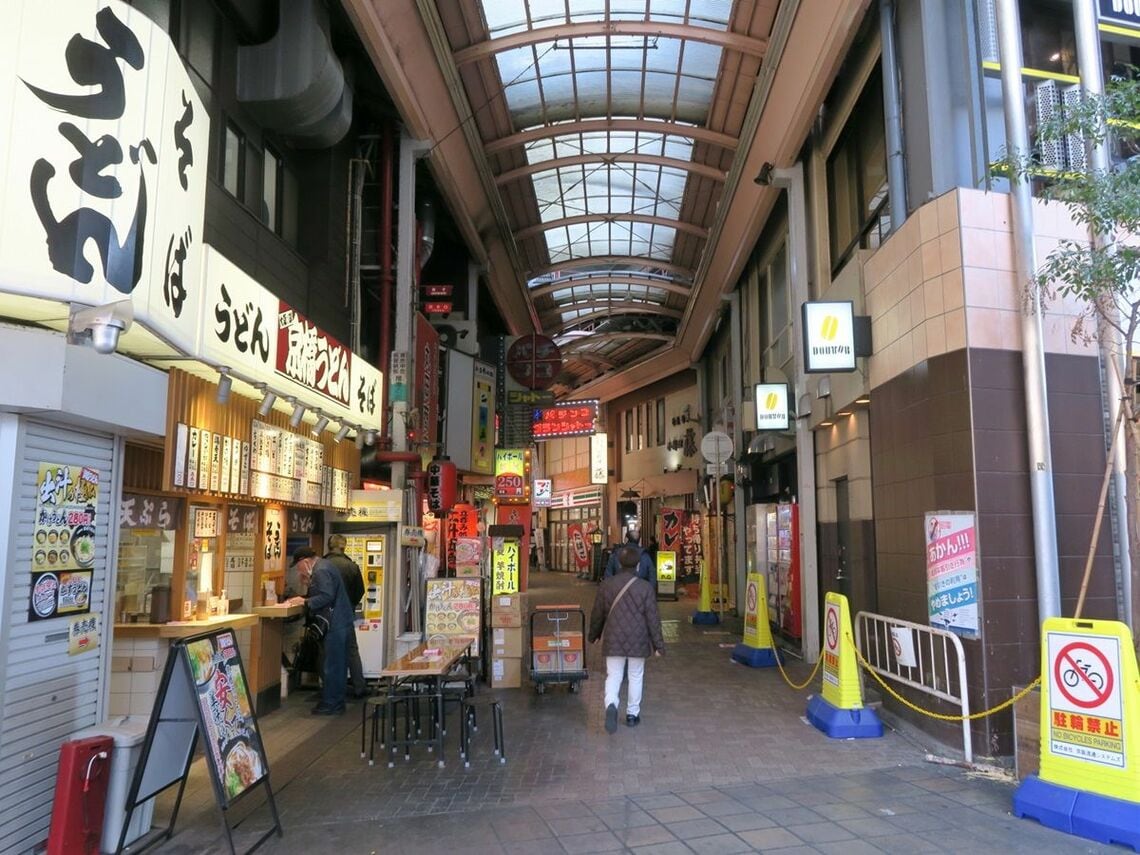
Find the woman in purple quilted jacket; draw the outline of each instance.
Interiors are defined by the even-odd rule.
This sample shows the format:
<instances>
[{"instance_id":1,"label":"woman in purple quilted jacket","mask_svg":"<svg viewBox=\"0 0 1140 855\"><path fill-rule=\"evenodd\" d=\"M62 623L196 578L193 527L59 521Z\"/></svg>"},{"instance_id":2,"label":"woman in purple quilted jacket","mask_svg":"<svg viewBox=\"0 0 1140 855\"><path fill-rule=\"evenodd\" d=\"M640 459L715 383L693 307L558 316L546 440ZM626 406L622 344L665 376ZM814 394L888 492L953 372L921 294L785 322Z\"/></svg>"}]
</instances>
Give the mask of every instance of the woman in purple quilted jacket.
<instances>
[{"instance_id":1,"label":"woman in purple quilted jacket","mask_svg":"<svg viewBox=\"0 0 1140 855\"><path fill-rule=\"evenodd\" d=\"M592 611L589 634L591 643L601 639L607 670L604 699L606 731L612 734L617 730L619 695L623 676L628 672L628 691L626 707L626 724L631 727L639 724L645 664L651 654L661 656L665 651L654 586L637 575L641 549L627 545L618 550L619 572L603 581L599 588Z\"/></svg>"}]
</instances>

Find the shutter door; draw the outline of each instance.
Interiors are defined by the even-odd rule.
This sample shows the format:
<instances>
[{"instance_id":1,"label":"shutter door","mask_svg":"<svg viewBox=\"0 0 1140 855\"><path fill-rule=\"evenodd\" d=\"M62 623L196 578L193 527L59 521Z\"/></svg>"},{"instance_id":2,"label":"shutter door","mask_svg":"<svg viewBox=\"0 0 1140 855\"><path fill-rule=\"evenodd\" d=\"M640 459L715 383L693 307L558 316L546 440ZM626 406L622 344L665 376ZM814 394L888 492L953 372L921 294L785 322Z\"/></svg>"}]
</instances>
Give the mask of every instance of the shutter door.
<instances>
[{"instance_id":1,"label":"shutter door","mask_svg":"<svg viewBox=\"0 0 1140 855\"><path fill-rule=\"evenodd\" d=\"M111 614L107 606L108 582L111 577L109 533L118 518L111 513L113 492L117 496L118 467L114 438L26 420L21 423L10 529L13 544L9 588L3 600L2 667L3 682L0 688L0 852L26 852L48 837L59 747L74 731L97 724L109 651ZM102 616L98 651L69 656L67 636L69 617L28 621L38 469L40 462L90 467L100 472L91 612Z\"/></svg>"}]
</instances>

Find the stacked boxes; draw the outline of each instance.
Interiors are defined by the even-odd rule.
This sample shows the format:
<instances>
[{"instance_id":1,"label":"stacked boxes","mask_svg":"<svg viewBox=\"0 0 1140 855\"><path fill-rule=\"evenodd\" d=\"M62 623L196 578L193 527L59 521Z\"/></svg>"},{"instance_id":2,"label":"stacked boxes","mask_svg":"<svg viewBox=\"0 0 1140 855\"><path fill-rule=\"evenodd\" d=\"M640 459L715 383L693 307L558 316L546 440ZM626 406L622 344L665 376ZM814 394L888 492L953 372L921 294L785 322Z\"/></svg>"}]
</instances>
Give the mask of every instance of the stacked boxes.
<instances>
[{"instance_id":1,"label":"stacked boxes","mask_svg":"<svg viewBox=\"0 0 1140 855\"><path fill-rule=\"evenodd\" d=\"M517 688L521 686L522 676L522 660L526 652L525 628L525 603L523 594L492 596L491 611L491 684L493 688Z\"/></svg>"}]
</instances>

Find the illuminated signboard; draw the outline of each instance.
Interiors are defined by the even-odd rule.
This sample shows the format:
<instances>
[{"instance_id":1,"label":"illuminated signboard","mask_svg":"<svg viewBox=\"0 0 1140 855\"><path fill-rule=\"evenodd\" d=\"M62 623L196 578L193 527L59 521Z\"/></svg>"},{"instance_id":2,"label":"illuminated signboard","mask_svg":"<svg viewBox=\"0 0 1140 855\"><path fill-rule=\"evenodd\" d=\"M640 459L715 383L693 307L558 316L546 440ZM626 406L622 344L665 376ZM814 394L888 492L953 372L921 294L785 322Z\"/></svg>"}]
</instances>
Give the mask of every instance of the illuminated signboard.
<instances>
[{"instance_id":1,"label":"illuminated signboard","mask_svg":"<svg viewBox=\"0 0 1140 855\"><path fill-rule=\"evenodd\" d=\"M590 458L591 484L606 484L608 480L608 453L607 434L599 431L590 438Z\"/></svg>"},{"instance_id":2,"label":"illuminated signboard","mask_svg":"<svg viewBox=\"0 0 1140 855\"><path fill-rule=\"evenodd\" d=\"M788 430L790 423L788 387L784 382L773 384L755 384L755 399L756 429L760 431L773 430Z\"/></svg>"},{"instance_id":3,"label":"illuminated signboard","mask_svg":"<svg viewBox=\"0 0 1140 855\"><path fill-rule=\"evenodd\" d=\"M495 449L495 466L494 495L497 500L529 500L530 451L523 449Z\"/></svg>"},{"instance_id":4,"label":"illuminated signboard","mask_svg":"<svg viewBox=\"0 0 1140 855\"><path fill-rule=\"evenodd\" d=\"M598 415L598 400L588 400L565 402L547 407L536 407L533 412L532 436L535 441L570 436L591 435L595 434L595 425Z\"/></svg>"},{"instance_id":5,"label":"illuminated signboard","mask_svg":"<svg viewBox=\"0 0 1140 855\"><path fill-rule=\"evenodd\" d=\"M853 303L849 301L836 302L805 302L802 307L805 371L809 373L850 372L856 370L854 332L854 316Z\"/></svg>"}]
</instances>

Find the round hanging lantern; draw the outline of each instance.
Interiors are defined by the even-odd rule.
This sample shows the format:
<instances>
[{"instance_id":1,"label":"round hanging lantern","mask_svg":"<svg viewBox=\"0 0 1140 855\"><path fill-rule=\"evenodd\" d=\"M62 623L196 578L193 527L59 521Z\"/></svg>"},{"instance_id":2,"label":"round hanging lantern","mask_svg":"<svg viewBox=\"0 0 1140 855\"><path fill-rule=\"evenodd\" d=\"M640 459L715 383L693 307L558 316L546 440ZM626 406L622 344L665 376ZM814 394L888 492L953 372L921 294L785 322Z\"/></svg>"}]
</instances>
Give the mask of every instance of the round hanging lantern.
<instances>
[{"instance_id":1,"label":"round hanging lantern","mask_svg":"<svg viewBox=\"0 0 1140 855\"><path fill-rule=\"evenodd\" d=\"M428 507L433 512L448 512L456 502L457 486L457 472L455 464L444 456L432 461L428 467L427 489Z\"/></svg>"}]
</instances>

